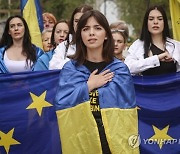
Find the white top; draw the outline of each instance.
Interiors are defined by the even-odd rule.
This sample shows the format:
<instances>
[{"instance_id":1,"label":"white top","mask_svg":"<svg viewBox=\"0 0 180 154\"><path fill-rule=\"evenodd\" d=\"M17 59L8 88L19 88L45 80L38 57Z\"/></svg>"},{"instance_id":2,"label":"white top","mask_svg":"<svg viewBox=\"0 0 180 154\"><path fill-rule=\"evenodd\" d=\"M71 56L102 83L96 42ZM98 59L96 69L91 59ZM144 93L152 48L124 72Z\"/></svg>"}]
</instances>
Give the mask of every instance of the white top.
<instances>
[{"instance_id":1,"label":"white top","mask_svg":"<svg viewBox=\"0 0 180 154\"><path fill-rule=\"evenodd\" d=\"M128 54L124 62L128 67L130 71L131 74L137 74L142 72L148 69L160 66L160 62L157 55L152 56L144 59L144 42L138 39L130 46L128 50ZM165 43L166 49L172 57L176 63L177 72L180 71L180 42L169 38L167 38L166 45Z\"/></svg>"},{"instance_id":2,"label":"white top","mask_svg":"<svg viewBox=\"0 0 180 154\"><path fill-rule=\"evenodd\" d=\"M62 69L62 68L66 62L70 60L71 59L67 58L67 56L74 55L76 50L76 46L75 44L73 45L69 45L69 47L66 54L65 50L66 52L66 47L67 41L63 41L65 42L62 42L56 47L55 52L53 55L53 56L49 63L49 70L58 69Z\"/></svg>"},{"instance_id":3,"label":"white top","mask_svg":"<svg viewBox=\"0 0 180 154\"><path fill-rule=\"evenodd\" d=\"M11 60L7 57L7 53L5 51L4 58L4 63L7 68L9 72L13 73L18 72L30 71L31 70L30 65L27 66L26 61L27 60L17 61ZM28 60L28 63L30 64L30 60Z\"/></svg>"}]
</instances>

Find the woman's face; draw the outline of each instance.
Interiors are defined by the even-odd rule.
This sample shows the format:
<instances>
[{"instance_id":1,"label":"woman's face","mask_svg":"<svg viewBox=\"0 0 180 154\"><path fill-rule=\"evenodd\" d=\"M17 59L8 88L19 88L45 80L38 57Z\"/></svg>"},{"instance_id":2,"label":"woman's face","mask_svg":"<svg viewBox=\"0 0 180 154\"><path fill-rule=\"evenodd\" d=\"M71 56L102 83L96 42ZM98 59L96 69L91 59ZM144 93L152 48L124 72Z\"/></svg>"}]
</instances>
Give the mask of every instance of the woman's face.
<instances>
[{"instance_id":1,"label":"woman's face","mask_svg":"<svg viewBox=\"0 0 180 154\"><path fill-rule=\"evenodd\" d=\"M21 19L17 17L13 18L9 23L9 35L11 35L12 39L15 40L23 39L24 35L25 29L24 25Z\"/></svg>"},{"instance_id":2,"label":"woman's face","mask_svg":"<svg viewBox=\"0 0 180 154\"><path fill-rule=\"evenodd\" d=\"M56 23L52 22L54 21L49 18L45 16L43 18L44 30L50 29L51 30L52 30L55 24Z\"/></svg>"},{"instance_id":3,"label":"woman's face","mask_svg":"<svg viewBox=\"0 0 180 154\"><path fill-rule=\"evenodd\" d=\"M90 17L87 21L87 22L83 29L82 27L81 34L82 40L86 47L87 47L87 51L91 50L96 51L101 51L102 53L103 48L103 44L105 39L107 39L106 36L106 32L104 28L98 23L94 17Z\"/></svg>"},{"instance_id":4,"label":"woman's face","mask_svg":"<svg viewBox=\"0 0 180 154\"><path fill-rule=\"evenodd\" d=\"M75 14L74 17L73 24L74 30L76 33L77 28L77 24L78 24L80 17L84 14L81 12L79 12Z\"/></svg>"},{"instance_id":5,"label":"woman's face","mask_svg":"<svg viewBox=\"0 0 180 154\"><path fill-rule=\"evenodd\" d=\"M148 22L148 29L152 36L153 35L162 34L162 33L164 29L164 22L163 17L161 13L161 12L156 9L154 10L153 10L149 13Z\"/></svg>"},{"instance_id":6,"label":"woman's face","mask_svg":"<svg viewBox=\"0 0 180 154\"><path fill-rule=\"evenodd\" d=\"M43 50L46 52L50 51L52 49L51 40L51 34L53 33L49 32L45 32L42 36L42 38Z\"/></svg>"},{"instance_id":7,"label":"woman's face","mask_svg":"<svg viewBox=\"0 0 180 154\"><path fill-rule=\"evenodd\" d=\"M121 33L119 32L116 32L112 33L112 34L114 41L115 45L114 50L115 55L117 55L122 54L122 53L126 46L125 41Z\"/></svg>"},{"instance_id":8,"label":"woman's face","mask_svg":"<svg viewBox=\"0 0 180 154\"><path fill-rule=\"evenodd\" d=\"M57 45L65 40L67 36L69 31L69 28L67 24L68 23L62 22L58 24L57 25L55 29L54 36L54 40Z\"/></svg>"}]
</instances>

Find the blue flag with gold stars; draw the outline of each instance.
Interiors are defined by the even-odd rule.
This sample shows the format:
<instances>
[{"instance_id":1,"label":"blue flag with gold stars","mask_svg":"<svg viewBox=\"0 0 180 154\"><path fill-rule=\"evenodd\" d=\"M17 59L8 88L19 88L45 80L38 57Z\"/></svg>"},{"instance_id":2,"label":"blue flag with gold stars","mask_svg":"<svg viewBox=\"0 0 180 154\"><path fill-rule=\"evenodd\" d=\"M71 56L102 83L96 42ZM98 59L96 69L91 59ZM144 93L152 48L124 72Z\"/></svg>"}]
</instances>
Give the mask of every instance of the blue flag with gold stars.
<instances>
[{"instance_id":1,"label":"blue flag with gold stars","mask_svg":"<svg viewBox=\"0 0 180 154\"><path fill-rule=\"evenodd\" d=\"M165 75L164 76L144 77L134 77L135 88L136 94L137 103L139 108L138 112L139 116L138 120L139 126L139 136L137 137L140 141L140 153L145 154L180 154L180 73L175 74Z\"/></svg>"},{"instance_id":2,"label":"blue flag with gold stars","mask_svg":"<svg viewBox=\"0 0 180 154\"><path fill-rule=\"evenodd\" d=\"M57 122L56 115L53 103L54 98L56 90L56 86L58 82L59 71L49 71L47 72L30 72L24 73L4 74L0 74L0 154L61 154L61 149L60 140Z\"/></svg>"},{"instance_id":3,"label":"blue flag with gold stars","mask_svg":"<svg viewBox=\"0 0 180 154\"><path fill-rule=\"evenodd\" d=\"M56 115L53 103L59 78L59 71L50 71L44 72L31 72L7 74L0 74L0 154L61 154L61 147L58 127ZM138 114L139 134L133 134L129 138L129 145L133 148L139 147L141 154L180 154L180 73L168 75L149 77L133 77L135 86L137 105L138 103ZM71 148L70 144L69 148Z\"/></svg>"}]
</instances>

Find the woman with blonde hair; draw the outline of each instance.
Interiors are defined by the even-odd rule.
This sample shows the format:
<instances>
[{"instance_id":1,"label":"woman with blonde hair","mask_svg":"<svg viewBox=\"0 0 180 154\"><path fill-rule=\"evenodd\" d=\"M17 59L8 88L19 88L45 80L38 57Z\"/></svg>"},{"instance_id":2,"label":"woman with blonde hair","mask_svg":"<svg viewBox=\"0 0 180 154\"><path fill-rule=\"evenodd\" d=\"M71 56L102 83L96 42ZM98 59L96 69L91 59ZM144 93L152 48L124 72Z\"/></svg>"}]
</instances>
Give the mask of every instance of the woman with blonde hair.
<instances>
[{"instance_id":1,"label":"woman with blonde hair","mask_svg":"<svg viewBox=\"0 0 180 154\"><path fill-rule=\"evenodd\" d=\"M122 61L124 61L124 57L123 53L125 50L127 46L127 41L129 34L129 32L127 24L123 21L117 21L119 22L112 23L110 26L110 27L114 41L115 46L114 49L114 53L116 57L117 58L121 60Z\"/></svg>"},{"instance_id":2,"label":"woman with blonde hair","mask_svg":"<svg viewBox=\"0 0 180 154\"><path fill-rule=\"evenodd\" d=\"M51 43L51 40L52 30L48 29L45 30L44 29L41 35L42 39L43 50L46 52L51 51L49 50L53 49L53 47Z\"/></svg>"}]
</instances>

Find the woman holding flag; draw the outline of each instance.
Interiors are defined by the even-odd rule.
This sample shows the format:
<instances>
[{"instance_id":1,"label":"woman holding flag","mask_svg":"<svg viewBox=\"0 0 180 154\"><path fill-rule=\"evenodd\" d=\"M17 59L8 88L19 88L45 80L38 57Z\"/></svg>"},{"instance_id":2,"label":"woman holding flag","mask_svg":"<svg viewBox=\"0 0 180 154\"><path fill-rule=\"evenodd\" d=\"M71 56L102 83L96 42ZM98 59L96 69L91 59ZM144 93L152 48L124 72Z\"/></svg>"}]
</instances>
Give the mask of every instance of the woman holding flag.
<instances>
[{"instance_id":1,"label":"woman holding flag","mask_svg":"<svg viewBox=\"0 0 180 154\"><path fill-rule=\"evenodd\" d=\"M0 73L12 73L17 72L32 71L36 62L38 57L39 57L43 54L42 50L31 43L31 39L28 26L26 22L23 17L16 15L17 16L12 16L7 19L4 31L2 37L0 41Z\"/></svg>"}]
</instances>

